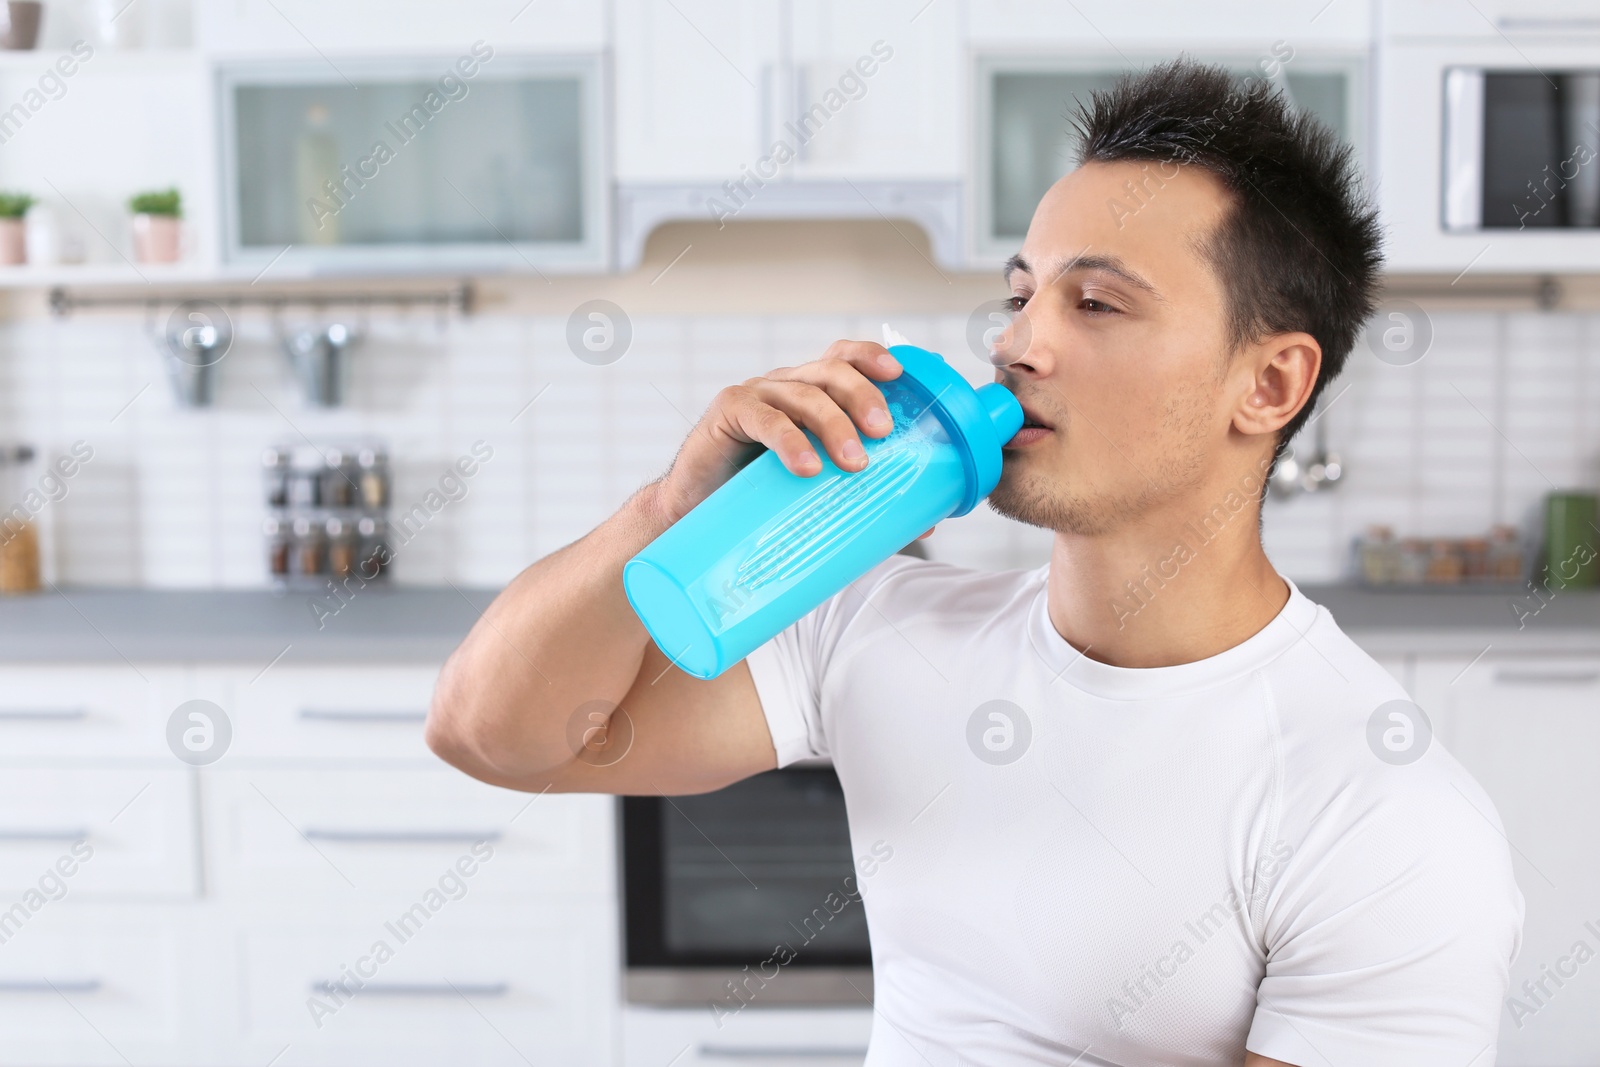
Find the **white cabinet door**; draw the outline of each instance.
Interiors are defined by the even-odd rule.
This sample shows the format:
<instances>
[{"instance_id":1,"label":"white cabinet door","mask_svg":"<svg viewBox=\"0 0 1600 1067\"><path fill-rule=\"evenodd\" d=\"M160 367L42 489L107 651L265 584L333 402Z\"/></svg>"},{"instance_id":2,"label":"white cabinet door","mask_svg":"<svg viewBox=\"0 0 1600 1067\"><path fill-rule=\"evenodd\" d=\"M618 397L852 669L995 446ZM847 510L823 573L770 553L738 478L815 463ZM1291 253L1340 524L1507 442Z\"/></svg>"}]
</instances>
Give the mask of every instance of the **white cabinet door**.
<instances>
[{"instance_id":1,"label":"white cabinet door","mask_svg":"<svg viewBox=\"0 0 1600 1067\"><path fill-rule=\"evenodd\" d=\"M737 181L742 167L755 165L773 134L768 104L773 94L780 36L778 0L619 0L615 3L616 175L618 182Z\"/></svg>"},{"instance_id":2,"label":"white cabinet door","mask_svg":"<svg viewBox=\"0 0 1600 1067\"><path fill-rule=\"evenodd\" d=\"M195 3L197 43L211 52L298 54L328 53L336 64L338 54L385 52L409 53L432 52L455 54L480 39L498 50L597 51L604 45L604 6L589 0L547 0L503 2L496 0L455 0L447 5L424 0L345 0L332 4L311 0L233 0Z\"/></svg>"},{"instance_id":3,"label":"white cabinet door","mask_svg":"<svg viewBox=\"0 0 1600 1067\"><path fill-rule=\"evenodd\" d=\"M1266 47L1279 38L1290 42L1364 46L1371 37L1372 0L1296 0L1287 4L1270 0L1223 0L1202 4L1171 0L1150 3L1090 5L1043 0L972 0L966 5L969 38L974 45L1010 44L1036 49L1048 47L1128 52L1142 46L1159 46L1171 56L1203 46Z\"/></svg>"},{"instance_id":4,"label":"white cabinet door","mask_svg":"<svg viewBox=\"0 0 1600 1067\"><path fill-rule=\"evenodd\" d=\"M264 673L210 670L196 673L199 694L223 705L233 718L233 738L229 761L268 759L323 760L414 760L438 766L423 739L423 728L438 672L438 667L383 664L366 666L308 667L272 667Z\"/></svg>"},{"instance_id":5,"label":"white cabinet door","mask_svg":"<svg viewBox=\"0 0 1600 1067\"><path fill-rule=\"evenodd\" d=\"M848 0L821 0L793 5L790 28L793 81L778 94L779 136L797 148L796 178L903 179L960 180L964 167L967 78L957 5L904 0L865 4Z\"/></svg>"},{"instance_id":6,"label":"white cabinet door","mask_svg":"<svg viewBox=\"0 0 1600 1067\"><path fill-rule=\"evenodd\" d=\"M1437 739L1471 772L1494 801L1511 846L1517 881L1527 901L1523 945L1511 973L1510 999L1502 1016L1498 1063L1505 1067L1575 1067L1600 1061L1600 1031L1593 1022L1600 1016L1600 852L1594 848L1600 823L1600 775L1594 770L1600 754L1600 659L1487 657L1469 667L1467 656L1456 660L1425 658L1418 660L1416 700L1433 720Z\"/></svg>"}]
</instances>

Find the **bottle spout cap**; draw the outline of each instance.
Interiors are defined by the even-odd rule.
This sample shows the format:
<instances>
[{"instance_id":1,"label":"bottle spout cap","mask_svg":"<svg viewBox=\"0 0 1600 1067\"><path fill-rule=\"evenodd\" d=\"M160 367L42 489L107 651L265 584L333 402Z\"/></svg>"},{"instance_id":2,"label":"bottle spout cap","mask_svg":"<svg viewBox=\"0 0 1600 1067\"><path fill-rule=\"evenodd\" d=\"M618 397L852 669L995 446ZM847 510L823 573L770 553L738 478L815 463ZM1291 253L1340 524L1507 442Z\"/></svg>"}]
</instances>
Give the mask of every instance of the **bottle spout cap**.
<instances>
[{"instance_id":1,"label":"bottle spout cap","mask_svg":"<svg viewBox=\"0 0 1600 1067\"><path fill-rule=\"evenodd\" d=\"M1003 447L1021 429L1025 418L1021 405L1012 392L999 382L984 384L976 390L980 402L994 429L999 442Z\"/></svg>"}]
</instances>

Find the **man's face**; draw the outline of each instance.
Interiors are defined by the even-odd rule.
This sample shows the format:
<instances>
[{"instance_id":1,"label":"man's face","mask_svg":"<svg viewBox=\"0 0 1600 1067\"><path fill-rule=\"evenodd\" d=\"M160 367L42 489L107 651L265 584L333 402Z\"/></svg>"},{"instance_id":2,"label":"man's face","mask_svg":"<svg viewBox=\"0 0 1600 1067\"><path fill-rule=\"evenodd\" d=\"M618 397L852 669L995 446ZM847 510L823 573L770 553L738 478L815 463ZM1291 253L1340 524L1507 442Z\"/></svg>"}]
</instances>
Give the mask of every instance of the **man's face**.
<instances>
[{"instance_id":1,"label":"man's face","mask_svg":"<svg viewBox=\"0 0 1600 1067\"><path fill-rule=\"evenodd\" d=\"M1026 307L996 345L997 378L1016 393L1029 417L1050 427L1042 433L1025 430L1005 449L1003 477L989 500L996 511L1020 521L1074 534L1099 535L1151 517L1152 511L1180 504L1212 477L1230 428L1230 406L1224 395L1229 345L1224 289L1198 247L1227 213L1228 194L1217 180L1199 167L1131 163L1087 164L1058 181L1040 202L1009 278L1016 302Z\"/></svg>"}]
</instances>

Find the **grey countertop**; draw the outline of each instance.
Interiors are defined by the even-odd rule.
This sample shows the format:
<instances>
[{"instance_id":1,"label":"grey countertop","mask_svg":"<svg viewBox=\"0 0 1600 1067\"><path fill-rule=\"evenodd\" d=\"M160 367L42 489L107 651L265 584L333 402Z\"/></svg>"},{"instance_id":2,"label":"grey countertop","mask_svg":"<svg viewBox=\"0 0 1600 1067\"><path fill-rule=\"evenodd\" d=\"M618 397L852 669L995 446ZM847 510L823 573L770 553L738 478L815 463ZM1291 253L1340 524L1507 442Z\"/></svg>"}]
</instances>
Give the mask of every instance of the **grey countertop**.
<instances>
[{"instance_id":1,"label":"grey countertop","mask_svg":"<svg viewBox=\"0 0 1600 1067\"><path fill-rule=\"evenodd\" d=\"M265 591L184 591L71 589L0 600L0 663L93 661L266 663L281 655L283 663L403 662L440 663L462 638L497 591L448 587L364 590L335 614L317 615L306 593L280 595ZM1564 591L1543 605L1529 593L1471 591L1376 591L1337 585L1303 585L1304 593L1330 610L1343 629L1374 654L1425 652L1476 654L1490 644L1508 652L1600 653L1600 591Z\"/></svg>"}]
</instances>

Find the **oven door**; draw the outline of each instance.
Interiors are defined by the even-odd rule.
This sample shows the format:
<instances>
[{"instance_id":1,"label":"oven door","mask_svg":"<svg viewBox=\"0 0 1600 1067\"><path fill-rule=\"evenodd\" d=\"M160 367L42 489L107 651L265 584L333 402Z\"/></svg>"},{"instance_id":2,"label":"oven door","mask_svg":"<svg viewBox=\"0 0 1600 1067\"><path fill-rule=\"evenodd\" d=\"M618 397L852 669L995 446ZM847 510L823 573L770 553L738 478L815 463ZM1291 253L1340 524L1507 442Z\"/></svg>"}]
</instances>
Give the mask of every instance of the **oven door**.
<instances>
[{"instance_id":1,"label":"oven door","mask_svg":"<svg viewBox=\"0 0 1600 1067\"><path fill-rule=\"evenodd\" d=\"M798 766L760 774L713 793L675 797L625 797L621 802L627 999L632 1003L703 1006L725 1002L729 1011L744 1005L825 1004L864 1006L872 993L867 923L854 870L843 793L831 766Z\"/></svg>"}]
</instances>

